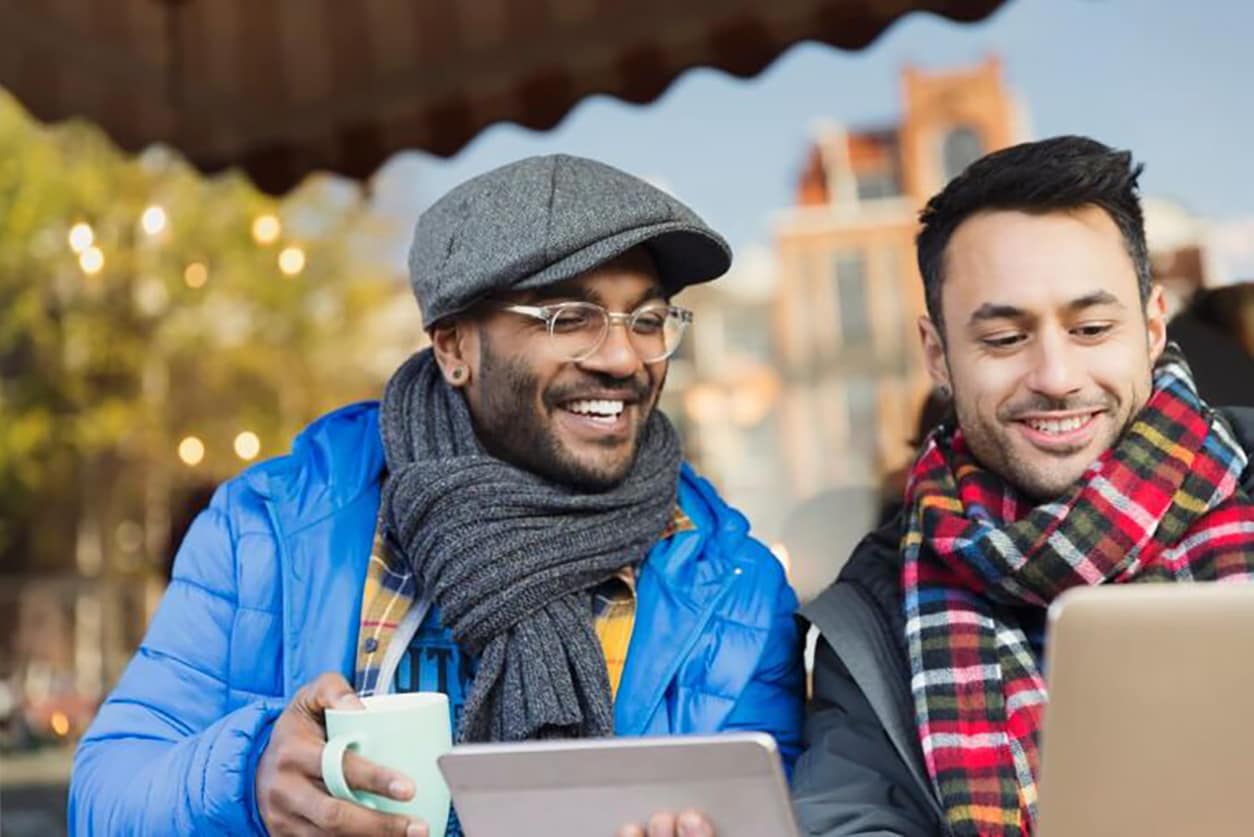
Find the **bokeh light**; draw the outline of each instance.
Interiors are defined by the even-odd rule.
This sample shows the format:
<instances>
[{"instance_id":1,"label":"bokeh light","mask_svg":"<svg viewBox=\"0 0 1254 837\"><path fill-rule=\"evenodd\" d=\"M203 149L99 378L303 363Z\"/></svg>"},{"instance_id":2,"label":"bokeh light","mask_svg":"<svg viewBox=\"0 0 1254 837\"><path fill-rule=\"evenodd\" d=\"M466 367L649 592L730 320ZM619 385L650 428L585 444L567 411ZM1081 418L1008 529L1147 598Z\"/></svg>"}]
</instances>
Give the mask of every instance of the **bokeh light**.
<instances>
[{"instance_id":1,"label":"bokeh light","mask_svg":"<svg viewBox=\"0 0 1254 837\"><path fill-rule=\"evenodd\" d=\"M256 218L253 222L251 231L254 239L258 244L267 245L274 243L280 235L282 228L279 220L274 214L264 214Z\"/></svg>"},{"instance_id":2,"label":"bokeh light","mask_svg":"<svg viewBox=\"0 0 1254 837\"><path fill-rule=\"evenodd\" d=\"M285 275L294 276L302 272L306 263L306 257L304 252L301 248L294 246L289 246L281 251L278 258L278 264L280 269Z\"/></svg>"},{"instance_id":3,"label":"bokeh light","mask_svg":"<svg viewBox=\"0 0 1254 837\"><path fill-rule=\"evenodd\" d=\"M96 275L102 271L105 262L103 252L97 247L93 246L89 246L79 254L79 264L84 273L91 275Z\"/></svg>"},{"instance_id":4,"label":"bokeh light","mask_svg":"<svg viewBox=\"0 0 1254 837\"><path fill-rule=\"evenodd\" d=\"M234 444L234 449L237 456L241 459L246 461L250 461L256 458L260 452L261 447L259 437L254 433L250 431L245 431L240 433L235 437Z\"/></svg>"},{"instance_id":5,"label":"bokeh light","mask_svg":"<svg viewBox=\"0 0 1254 837\"><path fill-rule=\"evenodd\" d=\"M187 436L180 441L178 448L178 453L179 457L186 465L194 467L203 461L205 454L205 447L202 441L198 438L194 436Z\"/></svg>"},{"instance_id":6,"label":"bokeh light","mask_svg":"<svg viewBox=\"0 0 1254 837\"><path fill-rule=\"evenodd\" d=\"M198 262L193 262L186 267L184 273L185 284L190 288L197 289L202 287L206 284L208 277L208 271L205 264Z\"/></svg>"},{"instance_id":7,"label":"bokeh light","mask_svg":"<svg viewBox=\"0 0 1254 837\"><path fill-rule=\"evenodd\" d=\"M80 222L73 225L70 229L67 237L70 248L76 253L81 253L94 243L94 232L88 223Z\"/></svg>"},{"instance_id":8,"label":"bokeh light","mask_svg":"<svg viewBox=\"0 0 1254 837\"><path fill-rule=\"evenodd\" d=\"M162 207L155 205L151 205L145 209L141 216L140 222L141 226L145 233L151 236L158 235L166 229L168 222L166 211Z\"/></svg>"}]
</instances>

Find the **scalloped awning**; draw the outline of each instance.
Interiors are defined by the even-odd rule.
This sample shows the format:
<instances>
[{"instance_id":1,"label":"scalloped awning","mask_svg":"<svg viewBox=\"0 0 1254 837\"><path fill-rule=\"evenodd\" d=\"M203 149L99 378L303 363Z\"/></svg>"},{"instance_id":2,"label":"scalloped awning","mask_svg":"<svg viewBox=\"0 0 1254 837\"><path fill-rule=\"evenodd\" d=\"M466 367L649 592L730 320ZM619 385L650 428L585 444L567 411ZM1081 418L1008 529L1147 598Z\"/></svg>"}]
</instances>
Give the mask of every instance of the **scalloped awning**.
<instances>
[{"instance_id":1,"label":"scalloped awning","mask_svg":"<svg viewBox=\"0 0 1254 837\"><path fill-rule=\"evenodd\" d=\"M35 115L46 122L82 116L99 124L122 148L134 151L156 141L170 142L206 173L239 165L267 192L284 192L315 168L365 178L398 149L419 148L444 156L454 153L492 122L510 121L538 129L550 128L584 97L598 92L641 104L655 99L684 69L711 66L742 77L756 74L793 43L811 39L848 49L863 48L902 14L923 9L959 21L978 21L1005 0L350 0L0 0L0 82Z\"/></svg>"}]
</instances>

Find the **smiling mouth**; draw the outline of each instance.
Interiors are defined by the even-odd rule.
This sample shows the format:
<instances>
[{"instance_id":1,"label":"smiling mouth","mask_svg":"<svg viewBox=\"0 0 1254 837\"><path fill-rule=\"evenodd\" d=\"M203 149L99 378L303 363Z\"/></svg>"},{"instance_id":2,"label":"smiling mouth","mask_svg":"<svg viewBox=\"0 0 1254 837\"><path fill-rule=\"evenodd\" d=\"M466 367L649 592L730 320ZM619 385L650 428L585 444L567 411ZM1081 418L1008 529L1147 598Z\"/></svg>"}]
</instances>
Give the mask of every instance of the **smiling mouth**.
<instances>
[{"instance_id":1,"label":"smiling mouth","mask_svg":"<svg viewBox=\"0 0 1254 837\"><path fill-rule=\"evenodd\" d=\"M1023 422L1036 431L1052 435L1062 435L1079 429L1092 420L1094 414L1080 417L1071 417L1060 419L1028 419Z\"/></svg>"},{"instance_id":2,"label":"smiling mouth","mask_svg":"<svg viewBox=\"0 0 1254 837\"><path fill-rule=\"evenodd\" d=\"M1034 415L1016 419L1016 423L1022 430L1023 434L1033 446L1054 453L1073 453L1084 448L1091 441L1102 411L1057 416L1045 415Z\"/></svg>"},{"instance_id":3,"label":"smiling mouth","mask_svg":"<svg viewBox=\"0 0 1254 837\"><path fill-rule=\"evenodd\" d=\"M568 402L561 405L561 409L586 419L612 427L622 415L626 407L626 401L615 399L585 399Z\"/></svg>"}]
</instances>

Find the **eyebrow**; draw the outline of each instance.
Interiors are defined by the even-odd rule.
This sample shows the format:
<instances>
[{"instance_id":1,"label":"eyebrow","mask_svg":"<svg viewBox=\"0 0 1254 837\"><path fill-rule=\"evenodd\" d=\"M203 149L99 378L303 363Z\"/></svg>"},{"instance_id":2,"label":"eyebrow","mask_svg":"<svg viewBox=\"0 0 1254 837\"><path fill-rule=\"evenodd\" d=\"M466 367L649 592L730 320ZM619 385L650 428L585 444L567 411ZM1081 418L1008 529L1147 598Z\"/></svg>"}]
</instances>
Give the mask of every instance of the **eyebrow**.
<instances>
[{"instance_id":1,"label":"eyebrow","mask_svg":"<svg viewBox=\"0 0 1254 837\"><path fill-rule=\"evenodd\" d=\"M1027 316L1028 312L1023 309L1013 306L1004 304L984 303L973 312L969 320L969 325L974 325L978 322L999 319L1020 319Z\"/></svg>"},{"instance_id":2,"label":"eyebrow","mask_svg":"<svg viewBox=\"0 0 1254 837\"><path fill-rule=\"evenodd\" d=\"M1124 308L1123 303L1114 295L1108 291L1100 290L1083 296L1069 302L1066 307L1068 311L1074 313L1092 307L1104 305L1109 305Z\"/></svg>"},{"instance_id":3,"label":"eyebrow","mask_svg":"<svg viewBox=\"0 0 1254 837\"><path fill-rule=\"evenodd\" d=\"M1023 319L1031 316L1028 311L1009 304L984 303L972 313L968 325L972 326L983 321L1001 319ZM1094 306L1111 305L1121 308L1125 307L1119 299L1108 291L1099 290L1069 301L1064 307L1068 313L1075 313Z\"/></svg>"}]
</instances>

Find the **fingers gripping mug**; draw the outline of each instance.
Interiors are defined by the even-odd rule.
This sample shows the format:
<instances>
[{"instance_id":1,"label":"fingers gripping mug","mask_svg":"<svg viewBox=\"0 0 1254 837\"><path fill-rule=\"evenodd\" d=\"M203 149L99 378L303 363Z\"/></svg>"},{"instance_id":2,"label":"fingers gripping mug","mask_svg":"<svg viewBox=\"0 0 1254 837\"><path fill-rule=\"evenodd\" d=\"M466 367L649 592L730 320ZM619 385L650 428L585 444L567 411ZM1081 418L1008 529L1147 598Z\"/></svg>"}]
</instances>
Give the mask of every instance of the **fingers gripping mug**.
<instances>
[{"instance_id":1,"label":"fingers gripping mug","mask_svg":"<svg viewBox=\"0 0 1254 837\"><path fill-rule=\"evenodd\" d=\"M336 797L376 810L422 819L429 825L430 837L444 837L450 802L450 793L437 765L437 758L451 749L451 732L448 700L446 695L433 691L365 697L365 710L325 710L328 741L322 755L322 775L329 792ZM402 772L413 781L417 793L408 801L395 800L351 788L344 777L344 753L350 750L374 763Z\"/></svg>"}]
</instances>

